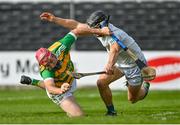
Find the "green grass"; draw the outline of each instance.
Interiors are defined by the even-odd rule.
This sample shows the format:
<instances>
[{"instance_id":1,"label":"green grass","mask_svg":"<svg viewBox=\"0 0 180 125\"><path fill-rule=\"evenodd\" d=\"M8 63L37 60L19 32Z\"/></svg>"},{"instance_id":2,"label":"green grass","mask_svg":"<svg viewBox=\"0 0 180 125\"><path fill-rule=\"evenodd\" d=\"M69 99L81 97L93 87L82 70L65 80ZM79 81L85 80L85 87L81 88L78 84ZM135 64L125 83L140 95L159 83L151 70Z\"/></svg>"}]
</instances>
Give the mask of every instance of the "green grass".
<instances>
[{"instance_id":1,"label":"green grass","mask_svg":"<svg viewBox=\"0 0 180 125\"><path fill-rule=\"evenodd\" d=\"M7 124L28 124L26 123L37 124L66 124L70 123L77 124L94 124L92 123L101 124L122 124L126 123L143 124L152 124L156 123L161 124L180 123L180 91L151 91L145 100L139 102L135 104L130 104L127 100L127 91L113 91L113 96L114 104L118 113L118 117L110 117L104 116L106 110L104 105L100 98L98 93L97 88L89 88L91 89L83 88L85 89L80 89L75 92L75 96L76 96L79 103L88 116L79 118L68 118L64 112L60 108L50 101L46 95L45 91L39 89L21 90L14 89L0 90L0 123Z\"/></svg>"}]
</instances>

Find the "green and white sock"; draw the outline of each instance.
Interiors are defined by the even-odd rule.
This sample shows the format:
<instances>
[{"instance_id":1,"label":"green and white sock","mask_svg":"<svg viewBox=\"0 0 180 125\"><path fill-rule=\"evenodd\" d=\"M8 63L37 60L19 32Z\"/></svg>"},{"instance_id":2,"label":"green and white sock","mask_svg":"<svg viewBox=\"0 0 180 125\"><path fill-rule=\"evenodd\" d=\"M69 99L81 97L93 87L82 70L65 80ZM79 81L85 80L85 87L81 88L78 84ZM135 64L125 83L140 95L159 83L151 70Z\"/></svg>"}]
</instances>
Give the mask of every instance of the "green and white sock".
<instances>
[{"instance_id":1,"label":"green and white sock","mask_svg":"<svg viewBox=\"0 0 180 125\"><path fill-rule=\"evenodd\" d=\"M144 99L147 95L150 87L150 83L145 81L143 82L143 86L145 90L145 94L143 98Z\"/></svg>"},{"instance_id":2,"label":"green and white sock","mask_svg":"<svg viewBox=\"0 0 180 125\"><path fill-rule=\"evenodd\" d=\"M39 80L31 78L32 80L31 85L38 86L40 84L41 80Z\"/></svg>"}]
</instances>

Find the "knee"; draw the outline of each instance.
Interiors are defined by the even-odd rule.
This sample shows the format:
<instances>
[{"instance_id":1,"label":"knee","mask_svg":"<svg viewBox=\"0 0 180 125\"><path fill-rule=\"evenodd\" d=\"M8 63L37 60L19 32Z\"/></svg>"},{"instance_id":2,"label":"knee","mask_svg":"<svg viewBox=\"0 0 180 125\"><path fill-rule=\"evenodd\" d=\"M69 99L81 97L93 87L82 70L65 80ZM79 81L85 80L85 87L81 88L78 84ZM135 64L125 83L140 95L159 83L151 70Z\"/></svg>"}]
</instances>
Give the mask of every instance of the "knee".
<instances>
[{"instance_id":1,"label":"knee","mask_svg":"<svg viewBox=\"0 0 180 125\"><path fill-rule=\"evenodd\" d=\"M97 80L97 84L98 88L103 88L107 86L107 84L102 80Z\"/></svg>"},{"instance_id":2,"label":"knee","mask_svg":"<svg viewBox=\"0 0 180 125\"><path fill-rule=\"evenodd\" d=\"M75 117L79 117L84 116L84 114L81 110L81 112L76 112L74 116Z\"/></svg>"},{"instance_id":3,"label":"knee","mask_svg":"<svg viewBox=\"0 0 180 125\"><path fill-rule=\"evenodd\" d=\"M72 114L68 113L67 112L67 116L70 117L80 117L84 116L84 113L82 112L77 112L75 113L70 113Z\"/></svg>"},{"instance_id":4,"label":"knee","mask_svg":"<svg viewBox=\"0 0 180 125\"><path fill-rule=\"evenodd\" d=\"M137 101L136 97L128 97L128 101L132 104L136 103Z\"/></svg>"}]
</instances>

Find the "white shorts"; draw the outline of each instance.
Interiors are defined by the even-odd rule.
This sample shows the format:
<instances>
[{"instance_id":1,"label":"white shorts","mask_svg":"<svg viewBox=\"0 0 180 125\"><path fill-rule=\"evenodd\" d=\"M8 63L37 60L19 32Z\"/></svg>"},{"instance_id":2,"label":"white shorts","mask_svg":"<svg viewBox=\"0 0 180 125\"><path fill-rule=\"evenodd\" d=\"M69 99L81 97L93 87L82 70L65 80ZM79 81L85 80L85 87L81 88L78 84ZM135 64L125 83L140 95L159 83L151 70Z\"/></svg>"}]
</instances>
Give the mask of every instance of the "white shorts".
<instances>
[{"instance_id":1,"label":"white shorts","mask_svg":"<svg viewBox=\"0 0 180 125\"><path fill-rule=\"evenodd\" d=\"M46 88L46 92L48 96L52 101L58 105L60 105L61 102L68 97L73 95L74 90L75 91L77 87L76 82L75 78L72 84L71 83L71 88L66 92L63 94L56 95L54 94L50 94L47 90Z\"/></svg>"},{"instance_id":2,"label":"white shorts","mask_svg":"<svg viewBox=\"0 0 180 125\"><path fill-rule=\"evenodd\" d=\"M133 86L137 86L142 84L143 80L141 75L141 71L138 66L133 66L135 67L128 67L124 68L123 66L123 68L121 67L120 69L124 74L127 80L129 85Z\"/></svg>"},{"instance_id":3,"label":"white shorts","mask_svg":"<svg viewBox=\"0 0 180 125\"><path fill-rule=\"evenodd\" d=\"M137 86L141 85L143 81L140 68L138 67L134 61L128 54L128 53L122 50L120 54L117 62L116 65L124 74L127 80L129 85L133 86ZM147 62L144 56L144 55L138 45L135 42L128 47L129 48L130 48L132 52L136 54L138 58L144 62L146 64Z\"/></svg>"}]
</instances>

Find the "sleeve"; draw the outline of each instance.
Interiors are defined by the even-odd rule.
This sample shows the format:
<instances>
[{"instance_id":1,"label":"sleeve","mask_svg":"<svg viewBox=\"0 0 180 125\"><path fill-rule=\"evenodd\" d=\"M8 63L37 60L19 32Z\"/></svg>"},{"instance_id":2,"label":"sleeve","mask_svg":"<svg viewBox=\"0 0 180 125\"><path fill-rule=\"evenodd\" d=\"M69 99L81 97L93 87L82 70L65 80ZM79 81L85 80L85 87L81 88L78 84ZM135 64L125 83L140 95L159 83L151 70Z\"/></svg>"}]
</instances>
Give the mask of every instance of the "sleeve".
<instances>
[{"instance_id":1,"label":"sleeve","mask_svg":"<svg viewBox=\"0 0 180 125\"><path fill-rule=\"evenodd\" d=\"M77 40L77 37L74 33L70 32L65 36L65 37L58 41L61 43L65 46L66 46L67 49L70 49L72 44Z\"/></svg>"},{"instance_id":2,"label":"sleeve","mask_svg":"<svg viewBox=\"0 0 180 125\"><path fill-rule=\"evenodd\" d=\"M54 72L52 72L48 70L45 70L41 72L41 75L43 79L52 78L54 78L55 75Z\"/></svg>"}]
</instances>

